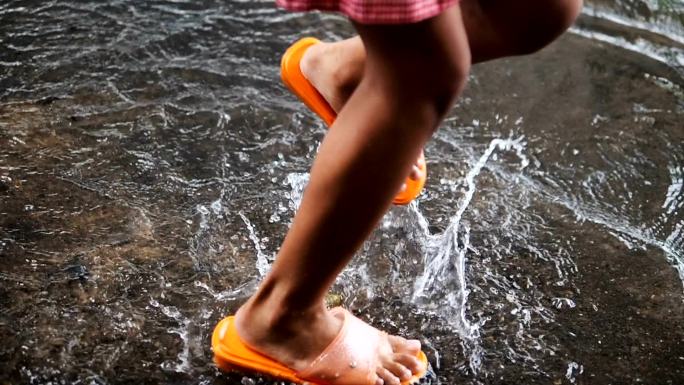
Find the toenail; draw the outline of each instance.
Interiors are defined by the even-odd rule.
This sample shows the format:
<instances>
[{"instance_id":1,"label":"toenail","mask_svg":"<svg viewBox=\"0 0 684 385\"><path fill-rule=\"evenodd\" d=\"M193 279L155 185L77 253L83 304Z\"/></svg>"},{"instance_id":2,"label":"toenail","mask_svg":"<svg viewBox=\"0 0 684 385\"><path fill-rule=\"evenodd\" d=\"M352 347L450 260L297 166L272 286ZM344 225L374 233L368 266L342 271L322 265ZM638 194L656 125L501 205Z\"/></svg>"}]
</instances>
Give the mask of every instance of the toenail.
<instances>
[{"instance_id":1,"label":"toenail","mask_svg":"<svg viewBox=\"0 0 684 385\"><path fill-rule=\"evenodd\" d=\"M406 380L410 379L413 375L413 373L408 369L404 369L403 372L402 377L405 381Z\"/></svg>"}]
</instances>

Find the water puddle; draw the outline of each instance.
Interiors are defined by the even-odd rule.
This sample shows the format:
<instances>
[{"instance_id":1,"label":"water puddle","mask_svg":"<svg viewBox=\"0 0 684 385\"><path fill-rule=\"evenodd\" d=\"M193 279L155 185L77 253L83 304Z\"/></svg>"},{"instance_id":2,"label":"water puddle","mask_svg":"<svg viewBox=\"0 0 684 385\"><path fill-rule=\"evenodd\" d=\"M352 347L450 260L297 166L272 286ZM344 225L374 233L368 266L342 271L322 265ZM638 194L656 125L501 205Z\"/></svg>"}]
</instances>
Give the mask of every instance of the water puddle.
<instances>
[{"instance_id":1,"label":"water puddle","mask_svg":"<svg viewBox=\"0 0 684 385\"><path fill-rule=\"evenodd\" d=\"M218 319L236 310L268 271L308 182L308 170L324 133L324 125L283 88L278 81L278 54L303 34L335 41L354 32L345 20L335 15L284 13L266 1L112 1L105 3L11 0L0 5L0 115L0 331L0 383L109 383L132 382L219 384L224 383L261 384L263 379L218 372L210 359L209 336ZM391 209L332 288L329 302L342 305L386 331L420 338L442 384L524 383L528 384L621 383L683 383L684 329L684 136L684 28L682 3L670 1L590 1L570 33L537 55L475 66L466 91L426 149L430 179L419 201Z\"/></svg>"}]
</instances>

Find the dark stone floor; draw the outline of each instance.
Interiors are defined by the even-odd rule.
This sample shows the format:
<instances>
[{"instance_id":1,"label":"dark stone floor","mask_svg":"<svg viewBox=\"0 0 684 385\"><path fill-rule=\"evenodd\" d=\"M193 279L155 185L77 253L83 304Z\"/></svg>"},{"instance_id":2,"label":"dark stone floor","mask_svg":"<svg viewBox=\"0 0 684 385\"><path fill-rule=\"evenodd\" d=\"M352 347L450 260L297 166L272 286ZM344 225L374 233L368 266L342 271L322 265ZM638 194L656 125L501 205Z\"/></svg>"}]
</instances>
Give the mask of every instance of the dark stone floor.
<instances>
[{"instance_id":1,"label":"dark stone floor","mask_svg":"<svg viewBox=\"0 0 684 385\"><path fill-rule=\"evenodd\" d=\"M0 384L167 384L252 383L240 374L223 375L213 368L209 346L210 332L220 317L235 310L254 287L256 247L242 213L259 233L258 243L271 259L293 213L287 206L290 187L282 182L289 173L305 172L322 134L321 125L277 85L276 56L285 47L286 39L273 37L262 51L237 53L270 69L248 89L240 77L175 69L177 95L167 96L170 86L139 67L128 84L114 81L135 103L128 105L103 85L75 78L72 90L5 93L0 102L0 341ZM480 329L481 367L476 373L467 366L467 346L448 323L418 309L390 282L371 283L376 295L364 298L360 284L339 284L333 289L355 312L388 331L420 336L443 384L684 384L684 290L676 266L684 260L682 205L664 217L663 199L673 184L671 168L684 167L684 81L679 70L626 50L570 34L536 55L477 66L465 93L427 151L431 173L421 210L439 233L463 194L450 192L443 180L463 181L463 172L493 138L524 134L532 166L523 172L512 171L519 162L505 153L478 178L478 192L468 209L473 253L468 254L469 318L489 319ZM523 303L543 305L553 321L535 315L520 339L512 338L522 327L512 305L493 293L487 268L502 282L523 287L515 291ZM399 230L375 237L359 260L368 261L372 278L378 281L394 261L386 255L402 238ZM14 81L59 82L69 77L68 69L59 67L18 76ZM106 49L101 56L84 58L83 68L119 71L117 65L142 58L117 57L110 68ZM539 255L564 254L574 265L556 266L534 253L533 243L545 252ZM231 117L224 123L204 98L212 93ZM608 177L596 190L586 190L581 183L600 171ZM576 307L556 307L552 298L572 298ZM518 211L512 230L498 220ZM401 268L407 278L420 274L419 265ZM554 284L558 268L568 274L566 284ZM514 230L528 225L538 229L517 238ZM455 136L462 147L450 148ZM281 220L268 220L278 211Z\"/></svg>"}]
</instances>

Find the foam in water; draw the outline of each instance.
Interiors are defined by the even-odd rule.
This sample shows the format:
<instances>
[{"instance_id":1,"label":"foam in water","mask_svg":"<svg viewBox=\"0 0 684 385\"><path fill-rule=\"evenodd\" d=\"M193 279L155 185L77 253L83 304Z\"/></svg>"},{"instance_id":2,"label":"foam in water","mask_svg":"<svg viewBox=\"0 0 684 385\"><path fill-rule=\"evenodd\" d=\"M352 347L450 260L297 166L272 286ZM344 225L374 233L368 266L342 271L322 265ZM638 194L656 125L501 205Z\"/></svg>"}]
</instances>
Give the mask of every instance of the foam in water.
<instances>
[{"instance_id":1,"label":"foam in water","mask_svg":"<svg viewBox=\"0 0 684 385\"><path fill-rule=\"evenodd\" d=\"M650 58L663 63L678 66L684 66L684 54L682 50L678 50L670 47L662 47L644 39L640 38L634 41L630 41L622 37L618 37L590 30L574 27L569 30L576 34L590 39L607 43L631 51L648 56Z\"/></svg>"},{"instance_id":2,"label":"foam in water","mask_svg":"<svg viewBox=\"0 0 684 385\"><path fill-rule=\"evenodd\" d=\"M682 166L676 165L670 165L668 168L672 182L668 188L662 208L665 209L665 221L667 217L672 215L684 205L684 193L683 195L684 174Z\"/></svg>"},{"instance_id":3,"label":"foam in water","mask_svg":"<svg viewBox=\"0 0 684 385\"><path fill-rule=\"evenodd\" d=\"M569 362L567 370L565 376L571 383L575 383L576 381L576 377L584 372L584 368L583 365L581 365L575 362Z\"/></svg>"},{"instance_id":4,"label":"foam in water","mask_svg":"<svg viewBox=\"0 0 684 385\"><path fill-rule=\"evenodd\" d=\"M572 27L569 31L593 40L604 42L640 54L669 65L679 72L684 64L684 50L682 46L684 42L683 26L673 13L666 12L659 7L657 3L651 2L651 4L639 3L642 9L634 9L633 17L625 17L604 6L595 4L585 4L581 14L594 18L609 26L610 31L606 34L606 25L586 28L581 26ZM634 38L633 34L621 36L625 28L631 31L640 30L638 36ZM682 8L682 4L675 1L672 5Z\"/></svg>"},{"instance_id":5,"label":"foam in water","mask_svg":"<svg viewBox=\"0 0 684 385\"><path fill-rule=\"evenodd\" d=\"M249 234L249 239L253 242L256 252L256 266L260 276L264 277L270 268L269 258L264 251L264 247L261 241L257 235L253 225L241 210L238 214L247 227Z\"/></svg>"},{"instance_id":6,"label":"foam in water","mask_svg":"<svg viewBox=\"0 0 684 385\"><path fill-rule=\"evenodd\" d=\"M174 306L166 306L153 299L150 299L150 305L161 310L164 315L173 320L178 324L178 327L168 329L169 333L176 334L179 336L182 342L183 346L178 356L178 362L175 363L167 361L162 364L162 368L166 370L170 370L178 372L187 372L191 369L190 362L189 331L190 321L187 317L183 316L179 310Z\"/></svg>"},{"instance_id":7,"label":"foam in water","mask_svg":"<svg viewBox=\"0 0 684 385\"><path fill-rule=\"evenodd\" d=\"M290 195L289 206L292 211L296 212L301 202L303 196L303 192L309 180L309 173L290 173L287 177L285 183L290 186L291 190Z\"/></svg>"},{"instance_id":8,"label":"foam in water","mask_svg":"<svg viewBox=\"0 0 684 385\"><path fill-rule=\"evenodd\" d=\"M564 192L557 191L550 194L556 197L553 199L573 212L578 220L585 220L602 225L609 229L609 233L615 236L630 248L640 245L648 245L656 247L662 250L674 266L678 271L680 278L684 285L684 254L682 254L682 227L684 224L680 222L674 225L674 229L664 240L654 234L653 227L649 227L633 226L623 218L615 214L609 212L603 209L567 196ZM537 192L543 192L545 188L538 186Z\"/></svg>"},{"instance_id":9,"label":"foam in water","mask_svg":"<svg viewBox=\"0 0 684 385\"><path fill-rule=\"evenodd\" d=\"M258 286L259 280L255 278L238 286L238 287L226 289L226 290L221 292L217 292L208 286L205 282L195 281L195 286L200 288L204 290L216 300L218 301L225 302L232 301L250 294L254 292Z\"/></svg>"}]
</instances>

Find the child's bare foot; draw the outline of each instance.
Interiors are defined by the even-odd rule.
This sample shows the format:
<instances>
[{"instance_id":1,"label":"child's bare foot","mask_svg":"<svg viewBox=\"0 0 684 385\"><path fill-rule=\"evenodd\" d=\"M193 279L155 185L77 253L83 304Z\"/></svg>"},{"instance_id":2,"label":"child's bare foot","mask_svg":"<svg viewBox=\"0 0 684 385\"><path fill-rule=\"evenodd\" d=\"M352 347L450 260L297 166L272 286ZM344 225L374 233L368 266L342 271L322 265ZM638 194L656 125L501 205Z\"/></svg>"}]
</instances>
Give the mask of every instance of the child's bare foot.
<instances>
[{"instance_id":1,"label":"child's bare foot","mask_svg":"<svg viewBox=\"0 0 684 385\"><path fill-rule=\"evenodd\" d=\"M318 43L309 47L303 55L300 66L302 73L330 105L337 114L346 103L361 79L363 72L365 57L365 52L359 37L332 43ZM417 181L423 177L421 169L425 162L424 155L422 151L412 168L409 178ZM406 185L402 185L401 192L405 189Z\"/></svg>"},{"instance_id":2,"label":"child's bare foot","mask_svg":"<svg viewBox=\"0 0 684 385\"><path fill-rule=\"evenodd\" d=\"M343 323L342 315L326 310L322 304L318 309L301 312L282 311L274 310L284 308L270 304L254 305L254 301L250 301L239 310L236 316L236 326L241 338L248 344L262 353L277 360L296 371L302 371L308 368L338 335ZM374 360L376 385L398 385L424 370L424 365L416 357L421 348L419 341L406 339L381 333L377 346L368 344L367 349L375 349ZM357 363L351 362L347 364L354 368ZM330 368L335 371L349 368Z\"/></svg>"}]
</instances>

